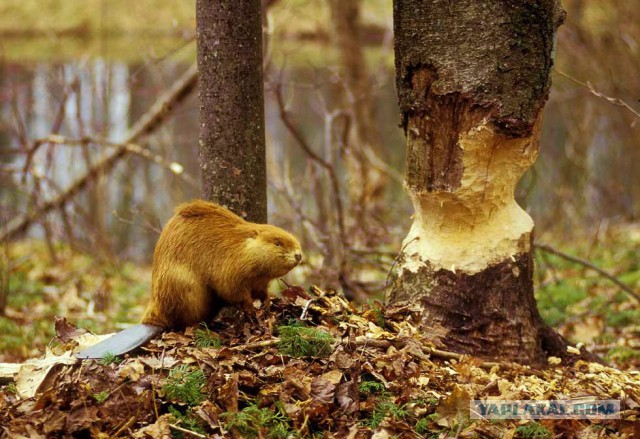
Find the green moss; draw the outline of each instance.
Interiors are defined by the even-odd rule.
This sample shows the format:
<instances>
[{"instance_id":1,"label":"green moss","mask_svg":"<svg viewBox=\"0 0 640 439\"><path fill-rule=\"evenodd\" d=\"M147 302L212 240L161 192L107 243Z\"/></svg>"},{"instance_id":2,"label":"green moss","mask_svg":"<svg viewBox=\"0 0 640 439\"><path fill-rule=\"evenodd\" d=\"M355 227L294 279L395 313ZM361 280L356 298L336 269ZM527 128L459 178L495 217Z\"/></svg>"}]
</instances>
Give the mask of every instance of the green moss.
<instances>
[{"instance_id":1,"label":"green moss","mask_svg":"<svg viewBox=\"0 0 640 439\"><path fill-rule=\"evenodd\" d=\"M121 358L109 352L100 360L101 364L106 365L118 364L122 362Z\"/></svg>"},{"instance_id":2,"label":"green moss","mask_svg":"<svg viewBox=\"0 0 640 439\"><path fill-rule=\"evenodd\" d=\"M42 301L44 294L43 292L44 284L39 281L29 279L26 271L18 271L10 276L9 281L9 289L8 306L15 309L26 309L35 303Z\"/></svg>"},{"instance_id":3,"label":"green moss","mask_svg":"<svg viewBox=\"0 0 640 439\"><path fill-rule=\"evenodd\" d=\"M386 418L389 417L397 421L402 421L409 414L405 404L399 405L393 402L387 400L379 401L372 412L370 417L364 424L373 429L377 429Z\"/></svg>"},{"instance_id":4,"label":"green moss","mask_svg":"<svg viewBox=\"0 0 640 439\"><path fill-rule=\"evenodd\" d=\"M20 351L22 346L25 341L23 335L17 326L9 325L5 323L6 318L0 318L0 332L3 334L0 340L0 351L7 352Z\"/></svg>"},{"instance_id":5,"label":"green moss","mask_svg":"<svg viewBox=\"0 0 640 439\"><path fill-rule=\"evenodd\" d=\"M633 270L622 274L619 278L623 282L629 285L634 286L640 286L640 270ZM638 256L634 254L634 255L629 258L632 260Z\"/></svg>"},{"instance_id":6,"label":"green moss","mask_svg":"<svg viewBox=\"0 0 640 439\"><path fill-rule=\"evenodd\" d=\"M147 282L141 283L137 283L131 281L127 282L120 280L115 280L113 290L113 296L116 301L117 311L114 317L114 322L121 323L132 323L132 310L136 310L135 316L138 321L137 317L142 315L143 306L147 301L149 294L150 286Z\"/></svg>"},{"instance_id":7,"label":"green moss","mask_svg":"<svg viewBox=\"0 0 640 439\"><path fill-rule=\"evenodd\" d=\"M179 365L171 370L166 382L162 388L167 398L173 401L180 401L189 405L196 405L205 400L204 387L206 380L205 376L201 369L192 370L186 365Z\"/></svg>"},{"instance_id":8,"label":"green moss","mask_svg":"<svg viewBox=\"0 0 640 439\"><path fill-rule=\"evenodd\" d=\"M54 321L56 316L66 317L69 322L97 333L111 332L119 328L118 323L130 323L139 319L143 312L149 289L149 271L131 263L124 263L117 266L106 264L91 257L74 252L62 242L55 245L59 260L55 265L51 261L43 242L35 241L21 241L12 244L10 248L11 273L9 277L8 316L19 315L14 319L0 317L0 361L17 361L38 355L55 335ZM103 313L97 313L89 317L86 313L95 294L101 288L108 297L107 306ZM65 295L74 296L73 301L76 305L68 308Z\"/></svg>"},{"instance_id":9,"label":"green moss","mask_svg":"<svg viewBox=\"0 0 640 439\"><path fill-rule=\"evenodd\" d=\"M210 330L206 324L202 321L200 329L195 330L194 335L195 343L197 347L204 348L217 348L221 347L221 341L218 335Z\"/></svg>"},{"instance_id":10,"label":"green moss","mask_svg":"<svg viewBox=\"0 0 640 439\"><path fill-rule=\"evenodd\" d=\"M108 397L110 392L104 391L101 392L92 394L92 397L99 403L103 403Z\"/></svg>"},{"instance_id":11,"label":"green moss","mask_svg":"<svg viewBox=\"0 0 640 439\"><path fill-rule=\"evenodd\" d=\"M624 310L616 312L612 312L606 316L606 322L608 326L617 327L623 327L638 323L640 323L640 310L637 309L633 310Z\"/></svg>"},{"instance_id":12,"label":"green moss","mask_svg":"<svg viewBox=\"0 0 640 439\"><path fill-rule=\"evenodd\" d=\"M423 435L424 435L429 432L429 420L426 418L422 418L415 424L414 429L418 434Z\"/></svg>"},{"instance_id":13,"label":"green moss","mask_svg":"<svg viewBox=\"0 0 640 439\"><path fill-rule=\"evenodd\" d=\"M588 294L586 288L577 286L575 283L569 280L563 280L540 289L536 293L536 297L541 315L547 323L553 326L557 325L564 321L569 315L568 308L573 305L587 298Z\"/></svg>"},{"instance_id":14,"label":"green moss","mask_svg":"<svg viewBox=\"0 0 640 439\"><path fill-rule=\"evenodd\" d=\"M365 395L368 394L381 394L386 390L383 384L377 381L369 380L364 380L360 382L358 387L360 393Z\"/></svg>"},{"instance_id":15,"label":"green moss","mask_svg":"<svg viewBox=\"0 0 640 439\"><path fill-rule=\"evenodd\" d=\"M631 360L638 359L640 358L640 351L629 347L624 346L621 346L610 349L606 355L606 359L610 361L614 361L618 363L625 363Z\"/></svg>"},{"instance_id":16,"label":"green moss","mask_svg":"<svg viewBox=\"0 0 640 439\"><path fill-rule=\"evenodd\" d=\"M248 406L236 413L222 413L221 418L226 421L228 429L237 431L240 435L240 437L247 438L264 437L262 432L266 432L266 438L281 439L292 437L298 437L290 427L288 417L280 411L274 411L267 408L259 408L253 404Z\"/></svg>"},{"instance_id":17,"label":"green moss","mask_svg":"<svg viewBox=\"0 0 640 439\"><path fill-rule=\"evenodd\" d=\"M8 394L12 394L17 395L17 389L16 384L12 382L12 383L7 384L2 390Z\"/></svg>"},{"instance_id":18,"label":"green moss","mask_svg":"<svg viewBox=\"0 0 640 439\"><path fill-rule=\"evenodd\" d=\"M0 352L24 357L28 356L30 349L36 344L45 343L54 336L53 322L53 318L49 321L44 320L33 322L28 325L17 322L5 317L0 317L0 347Z\"/></svg>"},{"instance_id":19,"label":"green moss","mask_svg":"<svg viewBox=\"0 0 640 439\"><path fill-rule=\"evenodd\" d=\"M78 328L83 328L97 334L104 332L101 328L104 326L102 325L94 319L90 318L83 318L82 319L78 319L75 323Z\"/></svg>"},{"instance_id":20,"label":"green moss","mask_svg":"<svg viewBox=\"0 0 640 439\"><path fill-rule=\"evenodd\" d=\"M544 426L536 422L531 422L524 425L519 426L516 430L518 436L524 439L550 439L552 436L551 432Z\"/></svg>"},{"instance_id":21,"label":"green moss","mask_svg":"<svg viewBox=\"0 0 640 439\"><path fill-rule=\"evenodd\" d=\"M318 329L304 326L298 322L292 322L288 324L280 326L277 329L280 339L278 346L280 350L283 354L295 357L321 357L329 355L332 351L332 345L335 341L329 333Z\"/></svg>"}]
</instances>

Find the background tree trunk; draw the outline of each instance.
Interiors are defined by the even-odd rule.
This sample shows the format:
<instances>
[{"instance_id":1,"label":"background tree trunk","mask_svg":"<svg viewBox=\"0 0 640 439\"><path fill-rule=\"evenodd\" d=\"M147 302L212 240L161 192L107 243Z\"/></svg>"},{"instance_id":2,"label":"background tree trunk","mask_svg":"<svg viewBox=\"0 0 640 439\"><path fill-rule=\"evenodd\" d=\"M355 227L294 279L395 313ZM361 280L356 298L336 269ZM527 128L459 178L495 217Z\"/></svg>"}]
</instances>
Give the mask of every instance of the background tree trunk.
<instances>
[{"instance_id":1,"label":"background tree trunk","mask_svg":"<svg viewBox=\"0 0 640 439\"><path fill-rule=\"evenodd\" d=\"M216 201L248 220L258 222L267 222L263 79L261 0L215 0L196 0L197 52L201 106L200 115L200 159L204 198Z\"/></svg>"},{"instance_id":2,"label":"background tree trunk","mask_svg":"<svg viewBox=\"0 0 640 439\"><path fill-rule=\"evenodd\" d=\"M346 140L344 160L349 180L348 188L350 216L354 226L350 244L354 246L367 246L376 240L376 229L382 228L377 223L384 216L381 207L385 187L388 183L387 166L378 156L381 146L381 135L377 123L375 113L374 85L365 58L362 37L361 0L329 0L332 36L340 58L340 73L342 80L338 87L339 92L343 99L348 118L348 135Z\"/></svg>"},{"instance_id":3,"label":"background tree trunk","mask_svg":"<svg viewBox=\"0 0 640 439\"><path fill-rule=\"evenodd\" d=\"M538 364L546 363L546 354L565 356L563 340L544 325L537 310L533 292L532 219L514 201L514 186L538 155L542 110L548 96L556 30L565 16L558 0L511 1L495 0L480 2L473 0L394 0L396 79L402 122L407 138L406 181L415 210L414 224L405 240L391 300L410 300L419 303L423 310L423 324L450 349L487 358Z\"/></svg>"}]
</instances>

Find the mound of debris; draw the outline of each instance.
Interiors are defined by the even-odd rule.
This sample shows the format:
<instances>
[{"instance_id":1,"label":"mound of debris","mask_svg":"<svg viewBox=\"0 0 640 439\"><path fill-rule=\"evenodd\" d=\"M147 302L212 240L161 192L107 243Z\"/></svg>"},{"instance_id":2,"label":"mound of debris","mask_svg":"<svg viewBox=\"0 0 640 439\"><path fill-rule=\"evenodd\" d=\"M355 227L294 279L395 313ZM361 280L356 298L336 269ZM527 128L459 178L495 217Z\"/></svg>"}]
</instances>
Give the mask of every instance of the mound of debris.
<instances>
[{"instance_id":1,"label":"mound of debris","mask_svg":"<svg viewBox=\"0 0 640 439\"><path fill-rule=\"evenodd\" d=\"M419 311L409 304L383 305L377 302L357 310L338 294L311 286L309 293L298 287L290 287L272 302L269 312L259 309L256 317L248 319L236 309L227 309L209 324L164 334L126 358L109 357L100 361L76 360L73 356L88 335L61 320L56 324L58 336L43 359L18 366L13 382L0 387L0 438L90 437L99 438L127 437L142 438L198 437L277 438L496 437L555 437L571 431L586 437L640 437L640 372L623 372L593 363L579 361L572 365L556 365L542 371L513 364L489 363L440 350L434 340L418 328ZM578 400L582 398L620 401L619 419L485 420L472 410L472 400Z\"/></svg>"}]
</instances>

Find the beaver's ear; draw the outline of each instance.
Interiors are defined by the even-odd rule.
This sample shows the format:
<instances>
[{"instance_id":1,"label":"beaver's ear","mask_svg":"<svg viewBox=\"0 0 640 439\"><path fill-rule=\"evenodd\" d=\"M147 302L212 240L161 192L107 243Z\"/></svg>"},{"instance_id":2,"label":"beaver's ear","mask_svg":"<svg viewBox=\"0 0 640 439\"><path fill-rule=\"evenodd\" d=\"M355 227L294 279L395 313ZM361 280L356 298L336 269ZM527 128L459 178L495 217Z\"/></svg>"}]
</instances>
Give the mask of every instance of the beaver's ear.
<instances>
[{"instance_id":1,"label":"beaver's ear","mask_svg":"<svg viewBox=\"0 0 640 439\"><path fill-rule=\"evenodd\" d=\"M250 231L250 238L257 238L259 235L259 231L256 229L254 229Z\"/></svg>"}]
</instances>

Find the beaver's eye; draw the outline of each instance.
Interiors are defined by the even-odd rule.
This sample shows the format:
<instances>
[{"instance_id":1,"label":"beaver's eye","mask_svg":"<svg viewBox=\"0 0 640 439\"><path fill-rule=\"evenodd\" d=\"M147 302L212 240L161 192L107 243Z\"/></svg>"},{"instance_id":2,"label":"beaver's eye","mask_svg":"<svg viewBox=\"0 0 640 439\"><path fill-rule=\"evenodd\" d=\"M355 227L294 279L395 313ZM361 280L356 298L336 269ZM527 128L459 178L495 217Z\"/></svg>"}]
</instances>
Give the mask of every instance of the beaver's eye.
<instances>
[{"instance_id":1,"label":"beaver's eye","mask_svg":"<svg viewBox=\"0 0 640 439\"><path fill-rule=\"evenodd\" d=\"M282 246L282 242L278 240L277 240L273 243L277 246L280 247Z\"/></svg>"}]
</instances>

